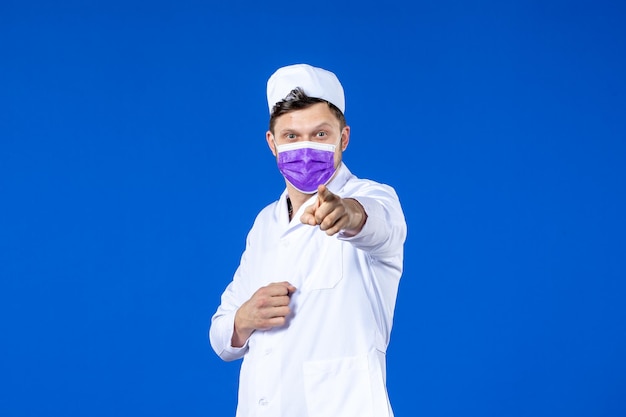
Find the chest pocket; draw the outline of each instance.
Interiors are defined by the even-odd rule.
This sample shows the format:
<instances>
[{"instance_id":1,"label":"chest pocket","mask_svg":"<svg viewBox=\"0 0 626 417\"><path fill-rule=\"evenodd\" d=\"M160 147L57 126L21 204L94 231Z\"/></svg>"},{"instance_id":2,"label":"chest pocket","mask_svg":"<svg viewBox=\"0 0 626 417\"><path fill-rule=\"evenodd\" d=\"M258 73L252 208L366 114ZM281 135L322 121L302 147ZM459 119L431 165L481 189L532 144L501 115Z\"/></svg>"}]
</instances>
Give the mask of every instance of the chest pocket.
<instances>
[{"instance_id":1,"label":"chest pocket","mask_svg":"<svg viewBox=\"0 0 626 417\"><path fill-rule=\"evenodd\" d=\"M329 289L335 288L343 278L344 273L343 266L343 242L333 237L326 237L324 244L313 257L313 262L310 271L304 281L304 288L310 291Z\"/></svg>"}]
</instances>

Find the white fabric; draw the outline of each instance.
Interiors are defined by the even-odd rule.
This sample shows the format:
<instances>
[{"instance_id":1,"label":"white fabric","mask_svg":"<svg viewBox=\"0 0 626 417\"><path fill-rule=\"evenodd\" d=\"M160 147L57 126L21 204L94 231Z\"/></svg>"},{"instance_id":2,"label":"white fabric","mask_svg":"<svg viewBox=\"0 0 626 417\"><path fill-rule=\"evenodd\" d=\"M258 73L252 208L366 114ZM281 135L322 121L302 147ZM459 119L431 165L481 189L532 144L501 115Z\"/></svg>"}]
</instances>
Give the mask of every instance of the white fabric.
<instances>
[{"instance_id":1,"label":"white fabric","mask_svg":"<svg viewBox=\"0 0 626 417\"><path fill-rule=\"evenodd\" d=\"M342 86L335 74L327 70L306 64L296 64L280 68L272 74L267 83L267 98L270 115L275 104L285 99L293 89L300 87L309 97L320 98L328 101L333 104L345 114L345 100L344 91Z\"/></svg>"},{"instance_id":2,"label":"white fabric","mask_svg":"<svg viewBox=\"0 0 626 417\"><path fill-rule=\"evenodd\" d=\"M308 148L317 150L326 151L333 153L335 152L336 145L309 141L297 141L299 142L287 143L289 144L276 145L276 149L278 153L279 153L291 150L302 149Z\"/></svg>"},{"instance_id":3,"label":"white fabric","mask_svg":"<svg viewBox=\"0 0 626 417\"><path fill-rule=\"evenodd\" d=\"M338 173L328 186L332 192L341 196L356 198L366 210L368 217L363 229L356 237L348 237L340 234L330 237L318 228L302 224L299 219L305 207L315 201L316 194L288 221L286 190L279 200L267 206L259 213L247 238L246 247L233 279L222 295L220 305L212 318L210 333L211 346L221 358L228 361L243 358L239 386L237 417L267 416L280 417L393 417L386 387L386 351L389 341L398 287L403 267L403 246L407 233L405 219L397 195L391 187L371 181L357 178L341 163ZM264 331L255 331L242 348L232 348L231 343L235 311L260 287L278 281L288 281L298 288L289 302L292 312L285 327Z\"/></svg>"}]
</instances>

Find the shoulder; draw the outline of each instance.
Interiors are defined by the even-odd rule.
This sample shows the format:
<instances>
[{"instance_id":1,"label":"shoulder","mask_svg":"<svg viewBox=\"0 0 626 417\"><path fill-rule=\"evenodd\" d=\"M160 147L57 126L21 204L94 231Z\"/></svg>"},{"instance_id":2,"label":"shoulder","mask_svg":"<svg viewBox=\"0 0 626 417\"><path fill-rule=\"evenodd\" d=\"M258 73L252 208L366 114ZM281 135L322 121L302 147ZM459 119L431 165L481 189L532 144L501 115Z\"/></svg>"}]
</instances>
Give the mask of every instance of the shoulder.
<instances>
[{"instance_id":1,"label":"shoulder","mask_svg":"<svg viewBox=\"0 0 626 417\"><path fill-rule=\"evenodd\" d=\"M393 186L370 179L360 178L352 175L346 182L342 188L341 192L347 196L352 195L377 196L386 196L393 199L398 199L397 192Z\"/></svg>"},{"instance_id":2,"label":"shoulder","mask_svg":"<svg viewBox=\"0 0 626 417\"><path fill-rule=\"evenodd\" d=\"M270 220L275 217L277 210L278 205L280 200L276 200L268 204L259 211L255 219L255 223L262 221L266 221Z\"/></svg>"},{"instance_id":3,"label":"shoulder","mask_svg":"<svg viewBox=\"0 0 626 417\"><path fill-rule=\"evenodd\" d=\"M348 197L355 193L381 193L387 193L394 196L396 195L394 188L389 185L371 179L361 178L352 173L345 163L342 163L337 174L337 177L329 184L329 188L331 191L344 197Z\"/></svg>"}]
</instances>

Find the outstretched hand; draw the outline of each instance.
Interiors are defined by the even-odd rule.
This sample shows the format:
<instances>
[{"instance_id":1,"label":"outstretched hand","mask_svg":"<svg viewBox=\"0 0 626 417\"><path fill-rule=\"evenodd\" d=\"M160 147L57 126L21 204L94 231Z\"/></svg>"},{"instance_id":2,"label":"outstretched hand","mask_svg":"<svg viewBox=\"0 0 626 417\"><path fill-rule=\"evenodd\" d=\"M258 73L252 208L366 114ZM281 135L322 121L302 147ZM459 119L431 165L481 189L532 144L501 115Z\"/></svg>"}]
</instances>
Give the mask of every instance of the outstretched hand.
<instances>
[{"instance_id":1,"label":"outstretched hand","mask_svg":"<svg viewBox=\"0 0 626 417\"><path fill-rule=\"evenodd\" d=\"M324 184L318 187L317 199L313 204L305 208L304 212L300 218L301 222L312 226L319 225L320 229L326 232L327 235L331 236L343 230L348 235L354 236L360 232L366 220L367 216L364 209L358 201L352 198L342 198L337 195L332 193Z\"/></svg>"}]
</instances>

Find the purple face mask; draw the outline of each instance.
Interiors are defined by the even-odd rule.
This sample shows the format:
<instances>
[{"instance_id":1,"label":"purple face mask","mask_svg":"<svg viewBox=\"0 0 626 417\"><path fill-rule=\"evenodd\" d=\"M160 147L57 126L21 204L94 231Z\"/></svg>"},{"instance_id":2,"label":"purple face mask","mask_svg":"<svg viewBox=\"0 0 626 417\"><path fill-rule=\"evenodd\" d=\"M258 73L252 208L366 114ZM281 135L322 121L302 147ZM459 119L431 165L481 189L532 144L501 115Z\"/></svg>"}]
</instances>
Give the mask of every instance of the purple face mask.
<instances>
[{"instance_id":1,"label":"purple face mask","mask_svg":"<svg viewBox=\"0 0 626 417\"><path fill-rule=\"evenodd\" d=\"M307 141L303 141L284 145L277 146L276 148L278 155L278 168L287 181L299 191L308 194L312 194L317 191L317 187L321 184L326 184L331 178L335 172L334 161L335 145L324 144Z\"/></svg>"}]
</instances>

